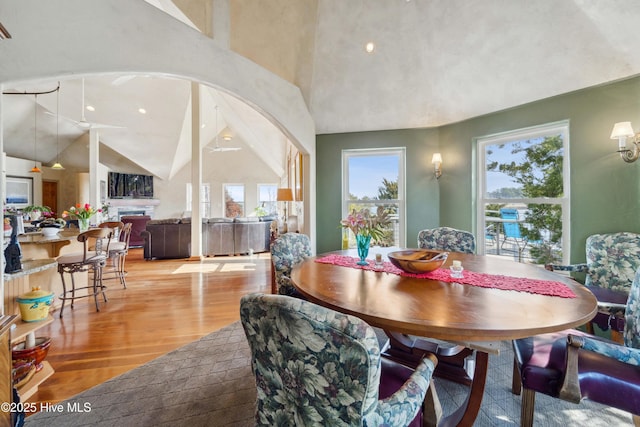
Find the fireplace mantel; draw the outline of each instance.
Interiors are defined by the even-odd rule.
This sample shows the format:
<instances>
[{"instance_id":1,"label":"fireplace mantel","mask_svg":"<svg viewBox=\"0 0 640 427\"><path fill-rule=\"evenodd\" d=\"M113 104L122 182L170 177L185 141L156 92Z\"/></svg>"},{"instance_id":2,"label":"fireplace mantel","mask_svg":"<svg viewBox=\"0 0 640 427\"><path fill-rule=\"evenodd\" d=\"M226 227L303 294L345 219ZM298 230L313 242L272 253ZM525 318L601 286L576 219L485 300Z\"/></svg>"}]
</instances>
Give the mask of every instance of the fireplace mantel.
<instances>
[{"instance_id":1,"label":"fireplace mantel","mask_svg":"<svg viewBox=\"0 0 640 427\"><path fill-rule=\"evenodd\" d=\"M106 201L110 204L109 214L109 218L113 220L120 220L121 216L136 215L146 215L153 218L154 216L154 208L160 204L160 200L156 199L140 199L127 198L123 199L109 199Z\"/></svg>"},{"instance_id":2,"label":"fireplace mantel","mask_svg":"<svg viewBox=\"0 0 640 427\"><path fill-rule=\"evenodd\" d=\"M160 204L160 199L141 199L125 198L120 199L108 199L107 201L110 205L114 207L127 206L156 206Z\"/></svg>"}]
</instances>

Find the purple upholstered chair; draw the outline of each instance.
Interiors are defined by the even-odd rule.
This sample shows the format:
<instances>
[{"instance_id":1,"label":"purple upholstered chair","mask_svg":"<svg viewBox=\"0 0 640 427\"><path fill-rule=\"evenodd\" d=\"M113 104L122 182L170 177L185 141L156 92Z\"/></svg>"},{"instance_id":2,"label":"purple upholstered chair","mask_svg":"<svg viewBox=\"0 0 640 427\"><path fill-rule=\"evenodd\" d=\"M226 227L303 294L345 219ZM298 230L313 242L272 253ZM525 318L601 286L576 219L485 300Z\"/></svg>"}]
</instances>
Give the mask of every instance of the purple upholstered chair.
<instances>
[{"instance_id":1,"label":"purple upholstered chair","mask_svg":"<svg viewBox=\"0 0 640 427\"><path fill-rule=\"evenodd\" d=\"M585 398L629 412L633 415L635 425L640 425L640 357L640 269L638 269L632 282L625 310L624 345L575 330L569 330L526 338L513 341L515 360L512 390L516 395L522 390L521 426L532 426L533 416L535 401L535 391L576 403Z\"/></svg>"},{"instance_id":2,"label":"purple upholstered chair","mask_svg":"<svg viewBox=\"0 0 640 427\"><path fill-rule=\"evenodd\" d=\"M586 273L585 284L598 299L598 313L587 326L587 331L593 333L593 323L605 331L611 329L611 336L614 341L622 342L621 334L624 330L624 309L636 269L640 267L640 234L625 232L597 234L589 236L586 240L586 263L567 265L546 265L546 269Z\"/></svg>"}]
</instances>

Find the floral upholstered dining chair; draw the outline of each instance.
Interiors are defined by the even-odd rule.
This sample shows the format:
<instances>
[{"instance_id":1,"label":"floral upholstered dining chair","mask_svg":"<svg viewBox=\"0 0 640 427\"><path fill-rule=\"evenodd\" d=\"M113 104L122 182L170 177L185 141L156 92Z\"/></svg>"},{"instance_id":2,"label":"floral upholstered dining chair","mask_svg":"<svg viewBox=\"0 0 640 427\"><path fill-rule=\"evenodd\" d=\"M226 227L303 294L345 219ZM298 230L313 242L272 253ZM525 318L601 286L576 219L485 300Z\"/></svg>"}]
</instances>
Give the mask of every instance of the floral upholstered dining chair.
<instances>
[{"instance_id":1,"label":"floral upholstered dining chair","mask_svg":"<svg viewBox=\"0 0 640 427\"><path fill-rule=\"evenodd\" d=\"M618 335L624 331L624 309L636 270L640 267L640 234L625 232L597 234L589 236L586 240L586 262L572 265L560 265L552 264L545 266L549 270L554 270L586 273L585 284L594 294L598 300L598 313L592 321L605 331L611 328L613 339L621 342L622 338ZM593 333L592 327L588 330Z\"/></svg>"},{"instance_id":2,"label":"floral upholstered dining chair","mask_svg":"<svg viewBox=\"0 0 640 427\"><path fill-rule=\"evenodd\" d=\"M428 390L436 361L432 353L424 358L415 371L397 364L404 374L400 388L387 398L379 400L379 387L387 372L398 377L397 368L385 369L387 361L382 363L376 334L371 327L359 318L334 311L303 300L281 295L249 294L241 298L240 317L252 353L252 369L256 379L257 393L256 425L316 426L406 426L416 421Z\"/></svg>"},{"instance_id":3,"label":"floral upholstered dining chair","mask_svg":"<svg viewBox=\"0 0 640 427\"><path fill-rule=\"evenodd\" d=\"M307 257L313 256L309 237L303 234L297 233L285 233L277 237L271 246L271 255L274 274L275 293L283 295L295 295L296 291L291 281L291 271L294 266L301 262Z\"/></svg>"},{"instance_id":4,"label":"floral upholstered dining chair","mask_svg":"<svg viewBox=\"0 0 640 427\"><path fill-rule=\"evenodd\" d=\"M418 247L422 249L427 249L474 254L476 249L476 244L474 235L468 231L460 230L448 227L439 227L431 229L425 229L420 231L417 239Z\"/></svg>"},{"instance_id":5,"label":"floral upholstered dining chair","mask_svg":"<svg viewBox=\"0 0 640 427\"><path fill-rule=\"evenodd\" d=\"M460 345L432 340L428 338L404 334L392 331L385 331L391 342L391 348L387 353L392 353L397 360L401 360L408 366L414 366L417 359L425 352L432 352L437 355L440 365L439 371L446 371L451 373L450 379L466 384L470 383L471 379L467 373L472 370L469 357L473 355L473 350ZM436 227L438 228L420 230L417 239L419 249L425 249L474 254L476 247L475 236L470 232L449 227Z\"/></svg>"},{"instance_id":6,"label":"floral upholstered dining chair","mask_svg":"<svg viewBox=\"0 0 640 427\"><path fill-rule=\"evenodd\" d=\"M633 415L634 424L640 427L640 268L634 276L626 305L624 332L624 345L576 330L568 330L515 340L513 342L515 361L512 391L518 395L522 389L521 426L532 426L534 419L535 393L539 392L578 404L584 398L629 412Z\"/></svg>"}]
</instances>

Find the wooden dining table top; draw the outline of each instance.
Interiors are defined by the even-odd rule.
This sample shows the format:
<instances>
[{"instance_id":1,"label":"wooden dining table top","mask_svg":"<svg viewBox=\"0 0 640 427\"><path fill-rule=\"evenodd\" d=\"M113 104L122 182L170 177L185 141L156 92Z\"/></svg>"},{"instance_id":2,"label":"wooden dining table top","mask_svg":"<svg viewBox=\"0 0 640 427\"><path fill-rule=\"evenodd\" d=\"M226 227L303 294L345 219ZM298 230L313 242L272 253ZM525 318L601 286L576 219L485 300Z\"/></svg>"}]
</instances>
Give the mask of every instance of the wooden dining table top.
<instances>
[{"instance_id":1,"label":"wooden dining table top","mask_svg":"<svg viewBox=\"0 0 640 427\"><path fill-rule=\"evenodd\" d=\"M465 254L452 252L442 267L448 269L453 260L460 260L465 270L476 272L561 282L573 290L577 298L567 298L534 294L528 292L494 289L456 283L449 283L423 278L417 278L315 262L318 257L309 258L294 268L291 276L297 290L309 300L323 306L361 318L371 325L387 330L451 341L489 341L508 340L557 331L582 325L595 316L597 308L595 296L584 286L567 277L546 270L540 266L487 256ZM332 253L345 255L356 256L355 250ZM381 250L386 261L385 251Z\"/></svg>"}]
</instances>

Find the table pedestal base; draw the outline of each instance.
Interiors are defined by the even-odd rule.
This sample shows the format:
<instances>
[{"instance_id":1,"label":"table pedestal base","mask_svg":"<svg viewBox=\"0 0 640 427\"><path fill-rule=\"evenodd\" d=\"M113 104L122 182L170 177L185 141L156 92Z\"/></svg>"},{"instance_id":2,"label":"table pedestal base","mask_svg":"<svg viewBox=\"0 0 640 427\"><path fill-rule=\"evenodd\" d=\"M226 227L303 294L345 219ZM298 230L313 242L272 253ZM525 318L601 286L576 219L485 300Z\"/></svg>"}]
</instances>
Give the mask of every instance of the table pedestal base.
<instances>
[{"instance_id":1,"label":"table pedestal base","mask_svg":"<svg viewBox=\"0 0 640 427\"><path fill-rule=\"evenodd\" d=\"M441 378L465 385L470 386L472 382L472 378L469 375L466 368L467 364L467 358L473 354L473 350L462 346L437 341L433 341L422 337L414 337L394 332L386 332L389 339L389 346L384 352L385 357L415 368L427 352L436 354L438 358L438 364L436 368L435 375Z\"/></svg>"},{"instance_id":2,"label":"table pedestal base","mask_svg":"<svg viewBox=\"0 0 640 427\"><path fill-rule=\"evenodd\" d=\"M413 338L409 336L392 332L386 332L390 339L390 344L381 355L408 366L416 367L423 354L428 351L437 355L438 359L435 375L445 379L457 382L469 386L469 393L465 401L458 409L446 417L441 417L440 408L426 408L423 415L425 426L443 427L458 426L472 426L480 409L488 371L488 353L482 351L474 350L461 346L443 346L437 342L432 342L427 339ZM465 368L468 358L475 353L474 374L470 377ZM437 405L437 395L429 401Z\"/></svg>"}]
</instances>

